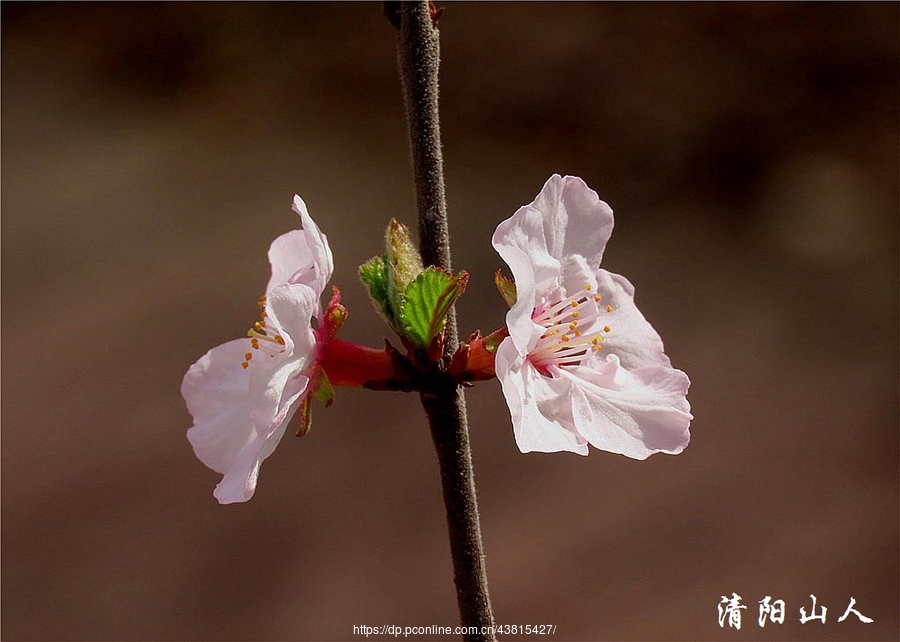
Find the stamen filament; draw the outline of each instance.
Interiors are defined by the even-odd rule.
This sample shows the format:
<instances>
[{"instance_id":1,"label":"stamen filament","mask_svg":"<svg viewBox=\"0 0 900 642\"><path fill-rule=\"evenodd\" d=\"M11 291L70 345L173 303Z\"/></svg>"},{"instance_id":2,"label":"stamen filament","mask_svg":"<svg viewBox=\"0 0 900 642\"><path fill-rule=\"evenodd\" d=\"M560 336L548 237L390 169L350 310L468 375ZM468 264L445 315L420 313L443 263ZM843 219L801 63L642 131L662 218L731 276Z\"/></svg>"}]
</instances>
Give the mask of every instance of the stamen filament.
<instances>
[{"instance_id":1,"label":"stamen filament","mask_svg":"<svg viewBox=\"0 0 900 642\"><path fill-rule=\"evenodd\" d=\"M591 352L602 351L603 333L609 333L611 329L609 325L598 326L594 324L603 313L600 303L602 296L594 293L591 284L585 284L582 291L572 296L558 300L533 315L533 321L547 328L547 332L540 337L532 351L530 357L539 366L554 365L579 365ZM613 312L612 305L606 305L606 313Z\"/></svg>"},{"instance_id":2,"label":"stamen filament","mask_svg":"<svg viewBox=\"0 0 900 642\"><path fill-rule=\"evenodd\" d=\"M283 336L277 333L273 333L275 329L268 327L267 314L265 308L267 297L264 295L258 299L257 304L260 309L260 320L255 322L252 327L247 331L247 335L250 339L250 348L253 350L260 350L261 346L260 341L262 341L280 346L285 346L286 342ZM253 356L253 352L248 352L244 354L244 359L241 363L242 368L247 369L249 366ZM284 348L276 351L262 350L270 356L274 356L278 352L283 352Z\"/></svg>"},{"instance_id":3,"label":"stamen filament","mask_svg":"<svg viewBox=\"0 0 900 642\"><path fill-rule=\"evenodd\" d=\"M283 337L279 334L270 337L266 334L259 332L255 329L251 329L247 331L247 335L253 339L276 343L281 345L285 345Z\"/></svg>"}]
</instances>

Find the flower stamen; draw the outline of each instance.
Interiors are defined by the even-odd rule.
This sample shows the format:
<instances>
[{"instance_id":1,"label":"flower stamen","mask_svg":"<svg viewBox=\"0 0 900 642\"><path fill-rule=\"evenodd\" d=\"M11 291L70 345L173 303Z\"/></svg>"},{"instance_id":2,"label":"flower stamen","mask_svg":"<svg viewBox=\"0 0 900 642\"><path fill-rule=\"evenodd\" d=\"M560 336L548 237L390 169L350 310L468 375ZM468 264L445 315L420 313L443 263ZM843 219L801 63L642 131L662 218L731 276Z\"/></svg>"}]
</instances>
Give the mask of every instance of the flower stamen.
<instances>
[{"instance_id":1,"label":"flower stamen","mask_svg":"<svg viewBox=\"0 0 900 642\"><path fill-rule=\"evenodd\" d=\"M286 346L285 340L281 334L272 331L267 324L267 313L265 309L267 298L264 294L257 300L257 306L261 308L260 315L260 320L255 322L252 327L247 331L247 335L250 339L250 346L252 350L260 350L263 345L272 344L279 346ZM241 363L242 368L247 369L252 359L253 353L248 351L244 356L244 359ZM278 352L284 352L283 348L274 352L265 349L262 351L272 356ZM260 344L261 341L266 342L266 344Z\"/></svg>"},{"instance_id":2,"label":"flower stamen","mask_svg":"<svg viewBox=\"0 0 900 642\"><path fill-rule=\"evenodd\" d=\"M279 334L275 334L271 336L267 335L265 327L260 331L254 328L247 331L247 336L251 338L251 344L255 349L259 349L258 341L261 340L278 344L284 347L285 343L284 338Z\"/></svg>"},{"instance_id":3,"label":"flower stamen","mask_svg":"<svg viewBox=\"0 0 900 642\"><path fill-rule=\"evenodd\" d=\"M533 321L548 329L540 338L530 355L532 361L543 373L548 365L579 365L590 353L602 350L603 334L611 331L610 325L596 326L592 324L603 314L603 310L598 304L603 299L600 294L587 295L583 293L593 291L591 284L585 284L578 294L538 306L532 316ZM613 307L608 304L604 310L608 313L613 312Z\"/></svg>"}]
</instances>

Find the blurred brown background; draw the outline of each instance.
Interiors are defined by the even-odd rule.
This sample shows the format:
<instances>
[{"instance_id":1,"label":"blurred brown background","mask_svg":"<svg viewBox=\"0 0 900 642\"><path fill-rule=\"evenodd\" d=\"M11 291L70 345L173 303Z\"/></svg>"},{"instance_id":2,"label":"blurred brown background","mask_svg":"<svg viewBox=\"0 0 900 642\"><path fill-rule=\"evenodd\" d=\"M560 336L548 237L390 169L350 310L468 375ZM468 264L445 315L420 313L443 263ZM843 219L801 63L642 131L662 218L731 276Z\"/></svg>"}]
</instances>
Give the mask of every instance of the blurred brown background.
<instances>
[{"instance_id":1,"label":"blurred brown background","mask_svg":"<svg viewBox=\"0 0 900 642\"><path fill-rule=\"evenodd\" d=\"M506 309L491 282L500 261L488 243L495 225L535 195L551 172L581 175L616 211L617 225L603 265L636 283L638 303L666 341L668 354L692 379L693 443L682 455L637 462L593 450L589 457L518 453L497 381L481 384L467 396L492 598L498 624L556 623L555 640L894 640L898 639L898 4L452 4L441 19L443 135L455 263L473 276L458 307L462 331L497 328ZM296 224L290 197L300 192L330 240L336 259L335 278L352 313L342 336L377 346L386 335L355 276L356 266L377 252L388 216L415 222L403 109L395 65L395 35L376 4L3 4L2 11L2 483L2 638L9 640L351 640L354 625L455 625L457 616L437 467L417 398L339 388L336 406L317 410L309 438L287 438L263 468L257 493L249 504L221 507L210 496L219 478L194 458L184 434L191 421L178 390L184 370L210 347L244 333L268 277L267 244ZM741 631L718 628L716 605L736 591L747 606ZM767 595L787 602L786 623L759 628L756 604ZM828 609L826 623L799 624L799 607L810 608L810 592ZM874 623L837 622L852 596Z\"/></svg>"}]
</instances>

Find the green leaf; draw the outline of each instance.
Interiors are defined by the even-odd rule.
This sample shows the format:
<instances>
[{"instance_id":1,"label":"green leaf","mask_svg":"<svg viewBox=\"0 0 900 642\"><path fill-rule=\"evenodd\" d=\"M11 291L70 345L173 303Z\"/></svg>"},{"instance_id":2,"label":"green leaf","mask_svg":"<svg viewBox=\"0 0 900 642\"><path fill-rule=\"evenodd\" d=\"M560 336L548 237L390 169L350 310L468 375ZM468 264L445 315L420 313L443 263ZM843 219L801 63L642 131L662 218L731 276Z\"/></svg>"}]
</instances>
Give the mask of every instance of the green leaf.
<instances>
[{"instance_id":1,"label":"green leaf","mask_svg":"<svg viewBox=\"0 0 900 642\"><path fill-rule=\"evenodd\" d=\"M387 281L388 297L393 311L399 311L403 305L403 298L408 287L423 271L423 267L419 253L412 241L407 227L392 218L387 227L385 239L385 253L384 257L388 277Z\"/></svg>"},{"instance_id":2,"label":"green leaf","mask_svg":"<svg viewBox=\"0 0 900 642\"><path fill-rule=\"evenodd\" d=\"M372 301L390 325L397 326L389 291L389 274L385 258L381 256L376 256L360 266L358 271L360 279L367 288Z\"/></svg>"},{"instance_id":3,"label":"green leaf","mask_svg":"<svg viewBox=\"0 0 900 642\"><path fill-rule=\"evenodd\" d=\"M300 424L297 431L297 436L302 437L308 434L311 428L312 412L312 399L314 398L321 402L326 408L331 406L334 401L334 389L324 370L319 369L310 383L312 387L309 394L304 397L298 412Z\"/></svg>"},{"instance_id":4,"label":"green leaf","mask_svg":"<svg viewBox=\"0 0 900 642\"><path fill-rule=\"evenodd\" d=\"M445 326L447 314L456 300L465 289L468 279L468 274L462 271L456 278L446 271L430 266L422 272L406 289L399 315L404 335L422 348L427 348Z\"/></svg>"},{"instance_id":5,"label":"green leaf","mask_svg":"<svg viewBox=\"0 0 900 642\"><path fill-rule=\"evenodd\" d=\"M319 370L316 376L311 394L323 404L326 408L331 406L334 401L334 389L324 370Z\"/></svg>"},{"instance_id":6,"label":"green leaf","mask_svg":"<svg viewBox=\"0 0 900 642\"><path fill-rule=\"evenodd\" d=\"M499 268L495 274L495 284L497 288L504 300L510 308L514 305L517 299L517 289L514 282L503 275Z\"/></svg>"},{"instance_id":7,"label":"green leaf","mask_svg":"<svg viewBox=\"0 0 900 642\"><path fill-rule=\"evenodd\" d=\"M504 327L490 334L483 338L483 343L487 351L492 354L495 354L500 344L505 338L509 336L508 328Z\"/></svg>"}]
</instances>

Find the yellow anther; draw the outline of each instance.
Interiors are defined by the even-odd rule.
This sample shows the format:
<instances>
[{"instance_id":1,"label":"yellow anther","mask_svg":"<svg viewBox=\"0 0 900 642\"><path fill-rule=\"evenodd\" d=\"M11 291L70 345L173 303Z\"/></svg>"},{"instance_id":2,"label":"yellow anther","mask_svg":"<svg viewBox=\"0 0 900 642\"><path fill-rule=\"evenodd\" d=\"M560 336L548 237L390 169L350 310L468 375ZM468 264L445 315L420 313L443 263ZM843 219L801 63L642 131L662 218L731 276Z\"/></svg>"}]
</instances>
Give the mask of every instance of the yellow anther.
<instances>
[{"instance_id":1,"label":"yellow anther","mask_svg":"<svg viewBox=\"0 0 900 642\"><path fill-rule=\"evenodd\" d=\"M251 347L254 349L259 349L259 343L258 339L254 337L254 338L251 339Z\"/></svg>"},{"instance_id":2,"label":"yellow anther","mask_svg":"<svg viewBox=\"0 0 900 642\"><path fill-rule=\"evenodd\" d=\"M609 333L611 329L610 326L606 325L608 326L604 326L603 329L604 332Z\"/></svg>"},{"instance_id":3,"label":"yellow anther","mask_svg":"<svg viewBox=\"0 0 900 642\"><path fill-rule=\"evenodd\" d=\"M274 335L274 340L281 345L285 345L285 341L283 337L279 334Z\"/></svg>"},{"instance_id":4,"label":"yellow anther","mask_svg":"<svg viewBox=\"0 0 900 642\"><path fill-rule=\"evenodd\" d=\"M574 307L578 307L578 301L573 300L571 303L571 305L574 309Z\"/></svg>"},{"instance_id":5,"label":"yellow anther","mask_svg":"<svg viewBox=\"0 0 900 642\"><path fill-rule=\"evenodd\" d=\"M602 300L602 296L598 295L595 295L594 297L594 301L596 302L600 302Z\"/></svg>"},{"instance_id":6,"label":"yellow anther","mask_svg":"<svg viewBox=\"0 0 900 642\"><path fill-rule=\"evenodd\" d=\"M600 345L594 345L592 349L594 352L602 350L602 346Z\"/></svg>"},{"instance_id":7,"label":"yellow anther","mask_svg":"<svg viewBox=\"0 0 900 642\"><path fill-rule=\"evenodd\" d=\"M579 312L575 311L574 310L571 314L572 317L577 319L579 315Z\"/></svg>"},{"instance_id":8,"label":"yellow anther","mask_svg":"<svg viewBox=\"0 0 900 642\"><path fill-rule=\"evenodd\" d=\"M591 285L587 284L583 286L586 291L591 291Z\"/></svg>"},{"instance_id":9,"label":"yellow anther","mask_svg":"<svg viewBox=\"0 0 900 642\"><path fill-rule=\"evenodd\" d=\"M610 313L613 311L613 307L611 305L607 305L606 310L609 314Z\"/></svg>"},{"instance_id":10,"label":"yellow anther","mask_svg":"<svg viewBox=\"0 0 900 642\"><path fill-rule=\"evenodd\" d=\"M569 336L564 334L561 338L561 341L566 342L570 341L569 340Z\"/></svg>"},{"instance_id":11,"label":"yellow anther","mask_svg":"<svg viewBox=\"0 0 900 642\"><path fill-rule=\"evenodd\" d=\"M575 330L575 335L576 337L580 337L582 334L583 333L579 330Z\"/></svg>"},{"instance_id":12,"label":"yellow anther","mask_svg":"<svg viewBox=\"0 0 900 642\"><path fill-rule=\"evenodd\" d=\"M241 365L243 369L247 369L249 367L249 363L245 361L241 363Z\"/></svg>"},{"instance_id":13,"label":"yellow anther","mask_svg":"<svg viewBox=\"0 0 900 642\"><path fill-rule=\"evenodd\" d=\"M266 318L268 316L266 311L264 309L261 313L261 317Z\"/></svg>"},{"instance_id":14,"label":"yellow anther","mask_svg":"<svg viewBox=\"0 0 900 642\"><path fill-rule=\"evenodd\" d=\"M571 330L575 330L577 326L578 321L574 321L569 324L569 329Z\"/></svg>"},{"instance_id":15,"label":"yellow anther","mask_svg":"<svg viewBox=\"0 0 900 642\"><path fill-rule=\"evenodd\" d=\"M596 346L599 342L599 338L595 337L591 340L592 345Z\"/></svg>"},{"instance_id":16,"label":"yellow anther","mask_svg":"<svg viewBox=\"0 0 900 642\"><path fill-rule=\"evenodd\" d=\"M254 324L254 328L258 331L262 331L265 326L265 321L260 321L262 322L255 322Z\"/></svg>"},{"instance_id":17,"label":"yellow anther","mask_svg":"<svg viewBox=\"0 0 900 642\"><path fill-rule=\"evenodd\" d=\"M248 352L244 355L245 362L246 361L250 361L252 358L252 353Z\"/></svg>"}]
</instances>

